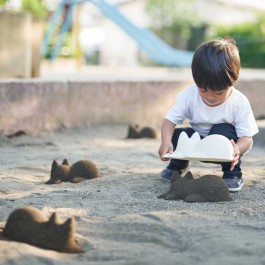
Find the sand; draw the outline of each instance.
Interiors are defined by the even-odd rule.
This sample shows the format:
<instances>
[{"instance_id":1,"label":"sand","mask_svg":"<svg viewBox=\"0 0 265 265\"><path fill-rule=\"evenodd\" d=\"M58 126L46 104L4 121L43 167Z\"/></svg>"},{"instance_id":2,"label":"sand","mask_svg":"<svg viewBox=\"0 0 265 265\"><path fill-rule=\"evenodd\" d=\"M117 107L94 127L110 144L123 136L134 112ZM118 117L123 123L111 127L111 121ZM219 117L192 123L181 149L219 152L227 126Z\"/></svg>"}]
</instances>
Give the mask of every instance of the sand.
<instances>
[{"instance_id":1,"label":"sand","mask_svg":"<svg viewBox=\"0 0 265 265\"><path fill-rule=\"evenodd\" d=\"M244 176L245 186L241 192L231 194L233 200L229 202L188 204L182 201L167 201L156 197L168 189L171 183L159 178L159 172L168 164L159 159L157 151L160 143L160 139L144 139L132 140L125 139L127 132L127 126L96 126L91 128L64 130L38 136L23 136L12 138L0 136L0 177L1 181L0 192L0 224L4 225L10 213L15 209L22 206L32 206L41 210L48 217L56 210L63 221L74 215L76 223L76 236L81 246L87 252L83 254L66 254L38 248L27 244L10 241L0 240L0 264L74 264L109 265L176 264L181 265L204 264L265 264L265 164L264 160L265 130L261 127L261 132L255 139L255 143L251 152L243 158L242 168ZM44 185L49 178L52 161L62 162L64 158L68 158L71 164L82 159L89 159L95 162L101 173L101 177L75 184L63 183L56 185ZM211 173L222 176L219 165L192 162L191 172L197 176Z\"/></svg>"}]
</instances>

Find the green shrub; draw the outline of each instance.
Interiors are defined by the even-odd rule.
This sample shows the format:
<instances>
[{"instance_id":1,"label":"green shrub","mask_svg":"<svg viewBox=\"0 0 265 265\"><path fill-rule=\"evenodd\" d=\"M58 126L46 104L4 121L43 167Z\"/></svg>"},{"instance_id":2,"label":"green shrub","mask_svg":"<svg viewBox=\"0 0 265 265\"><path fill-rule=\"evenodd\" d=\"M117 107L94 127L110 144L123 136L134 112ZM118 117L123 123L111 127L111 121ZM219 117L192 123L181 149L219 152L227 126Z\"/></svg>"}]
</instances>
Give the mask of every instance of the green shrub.
<instances>
[{"instance_id":1,"label":"green shrub","mask_svg":"<svg viewBox=\"0 0 265 265\"><path fill-rule=\"evenodd\" d=\"M0 6L3 6L7 1L8 0L0 0Z\"/></svg>"},{"instance_id":2,"label":"green shrub","mask_svg":"<svg viewBox=\"0 0 265 265\"><path fill-rule=\"evenodd\" d=\"M256 21L252 23L248 22L249 23L238 24L231 26L219 26L215 28L215 32L214 36L208 36L211 38L215 38L220 37L224 38L231 37L235 40L236 44L239 48L241 60L241 64L243 67L254 68L265 68L265 17L260 17Z\"/></svg>"},{"instance_id":3,"label":"green shrub","mask_svg":"<svg viewBox=\"0 0 265 265\"><path fill-rule=\"evenodd\" d=\"M27 11L33 16L31 17L40 18L45 18L47 15L48 11L46 7L43 4L41 0L22 0L22 10Z\"/></svg>"}]
</instances>

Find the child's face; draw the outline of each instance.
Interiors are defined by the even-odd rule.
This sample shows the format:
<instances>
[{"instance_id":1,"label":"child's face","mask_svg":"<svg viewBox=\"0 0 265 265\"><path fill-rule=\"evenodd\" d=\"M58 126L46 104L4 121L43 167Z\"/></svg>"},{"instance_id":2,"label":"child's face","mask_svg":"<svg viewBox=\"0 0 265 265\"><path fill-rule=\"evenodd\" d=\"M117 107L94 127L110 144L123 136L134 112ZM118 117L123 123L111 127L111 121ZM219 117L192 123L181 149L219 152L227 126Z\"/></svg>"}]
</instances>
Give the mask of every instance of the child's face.
<instances>
[{"instance_id":1,"label":"child's face","mask_svg":"<svg viewBox=\"0 0 265 265\"><path fill-rule=\"evenodd\" d=\"M226 101L226 100L230 95L232 91L232 87L230 87L221 91L215 91L207 89L201 88L199 88L199 93L203 101L207 106L214 107L220 105L224 102Z\"/></svg>"}]
</instances>

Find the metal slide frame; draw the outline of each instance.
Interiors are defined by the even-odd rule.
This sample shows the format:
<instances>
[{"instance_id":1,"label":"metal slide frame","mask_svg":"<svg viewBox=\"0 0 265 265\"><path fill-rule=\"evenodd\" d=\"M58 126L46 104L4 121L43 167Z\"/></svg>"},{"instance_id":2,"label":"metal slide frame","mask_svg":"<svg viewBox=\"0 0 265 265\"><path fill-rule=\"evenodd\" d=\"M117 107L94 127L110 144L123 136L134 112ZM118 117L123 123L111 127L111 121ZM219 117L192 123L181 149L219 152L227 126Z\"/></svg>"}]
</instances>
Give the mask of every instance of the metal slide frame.
<instances>
[{"instance_id":1,"label":"metal slide frame","mask_svg":"<svg viewBox=\"0 0 265 265\"><path fill-rule=\"evenodd\" d=\"M57 56L61 48L64 37L66 33L69 29L72 21L73 10L75 5L88 1L92 3L107 17L115 23L138 43L139 47L146 52L150 59L158 63L169 67L190 66L192 60L193 52L176 49L173 48L150 31L144 28L139 27L134 24L124 15L120 11L115 5L110 4L104 0L63 0L58 5L53 15L50 20L49 26L44 39L42 50L42 54L47 53L47 48L59 19L62 15L65 5L69 5L70 9L64 22L60 30L59 36L51 56L51 60L54 60Z\"/></svg>"}]
</instances>

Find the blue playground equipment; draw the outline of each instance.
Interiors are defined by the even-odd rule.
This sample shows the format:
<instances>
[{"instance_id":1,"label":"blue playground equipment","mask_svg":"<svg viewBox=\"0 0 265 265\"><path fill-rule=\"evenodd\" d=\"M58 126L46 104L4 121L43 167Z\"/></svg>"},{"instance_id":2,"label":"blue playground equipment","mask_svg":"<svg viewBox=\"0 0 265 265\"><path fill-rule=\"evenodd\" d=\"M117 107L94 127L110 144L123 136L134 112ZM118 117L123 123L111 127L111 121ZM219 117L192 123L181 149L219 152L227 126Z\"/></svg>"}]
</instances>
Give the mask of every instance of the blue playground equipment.
<instances>
[{"instance_id":1,"label":"blue playground equipment","mask_svg":"<svg viewBox=\"0 0 265 265\"><path fill-rule=\"evenodd\" d=\"M109 4L106 0L64 0L59 3L49 22L48 30L45 35L42 47L42 55L46 54L52 36L53 36L56 26L59 22L62 15L65 10L68 6L63 23L60 28L57 42L51 54L51 60L54 60L57 56L60 50L66 33L68 32L71 25L74 6L81 3L88 1L92 3L107 17L115 23L137 42L140 48L146 52L150 59L160 64L170 67L190 66L192 60L193 52L176 49L171 47L149 30L134 25L130 20L125 17L115 5Z\"/></svg>"}]
</instances>

